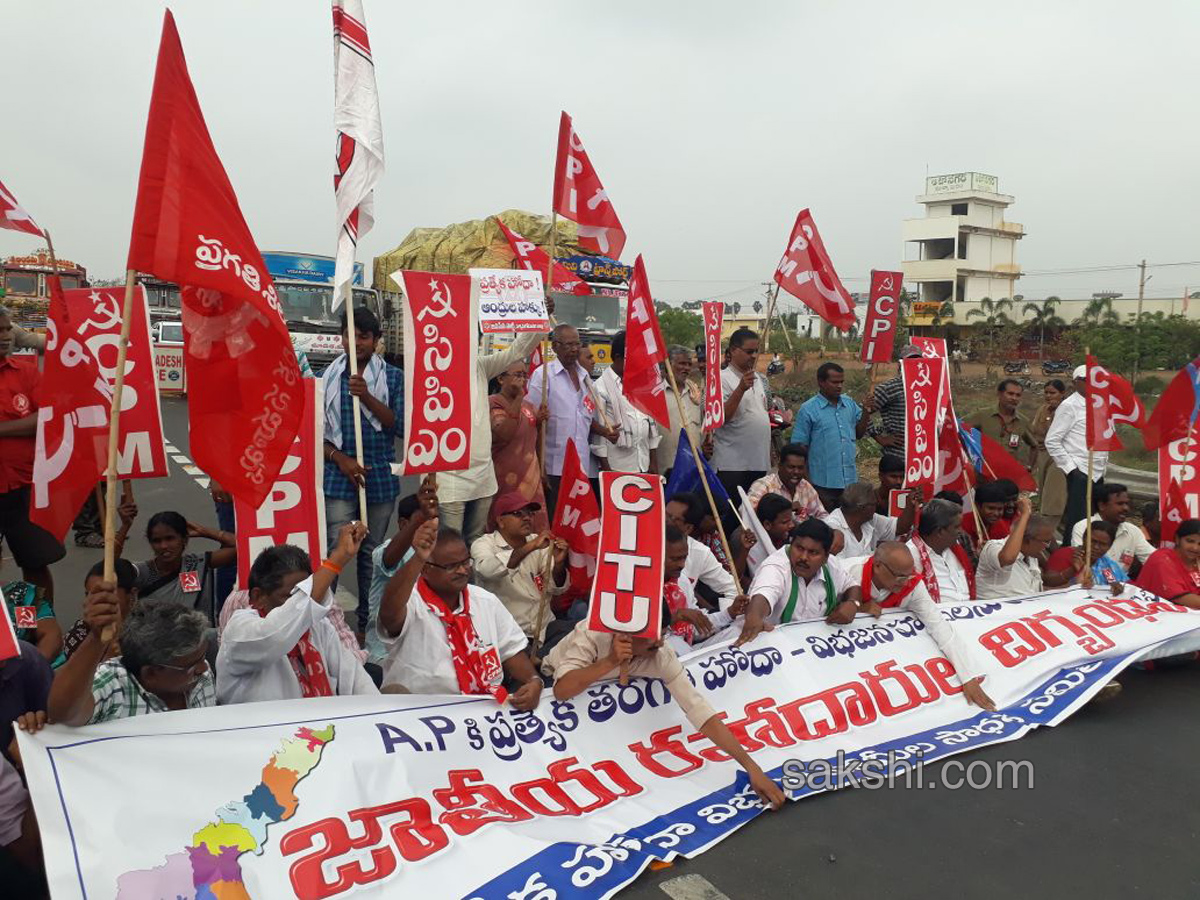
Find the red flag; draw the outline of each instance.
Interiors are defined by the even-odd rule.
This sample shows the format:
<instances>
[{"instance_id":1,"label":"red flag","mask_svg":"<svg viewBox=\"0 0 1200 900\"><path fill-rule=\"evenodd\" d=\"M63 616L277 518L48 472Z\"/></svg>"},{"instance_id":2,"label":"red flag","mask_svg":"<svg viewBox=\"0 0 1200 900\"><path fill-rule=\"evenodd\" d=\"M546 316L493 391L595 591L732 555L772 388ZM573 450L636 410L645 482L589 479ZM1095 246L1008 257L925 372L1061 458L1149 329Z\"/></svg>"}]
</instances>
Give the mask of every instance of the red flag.
<instances>
[{"instance_id":1,"label":"red flag","mask_svg":"<svg viewBox=\"0 0 1200 900\"><path fill-rule=\"evenodd\" d=\"M51 296L44 367L38 399L38 414L30 512L30 519L61 542L86 499L101 478L107 466L107 447L112 394L107 381L102 375L95 359L79 333L80 319L69 317L67 303L57 277L50 277Z\"/></svg>"},{"instance_id":2,"label":"red flag","mask_svg":"<svg viewBox=\"0 0 1200 900\"><path fill-rule=\"evenodd\" d=\"M580 246L614 259L619 259L626 240L626 235L618 217L578 136L573 127L571 119L564 111L561 115L553 193L553 209L560 215L578 224L578 236Z\"/></svg>"},{"instance_id":3,"label":"red flag","mask_svg":"<svg viewBox=\"0 0 1200 900\"><path fill-rule=\"evenodd\" d=\"M838 278L808 209L803 209L798 215L787 247L774 276L776 283L807 305L823 319L842 331L846 331L856 323L853 301Z\"/></svg>"},{"instance_id":4,"label":"red flag","mask_svg":"<svg viewBox=\"0 0 1200 900\"><path fill-rule=\"evenodd\" d=\"M907 408L905 444L905 486L910 488L933 483L938 461L938 417L942 402L945 360L914 358L901 361L902 386Z\"/></svg>"},{"instance_id":5,"label":"red flag","mask_svg":"<svg viewBox=\"0 0 1200 900\"><path fill-rule=\"evenodd\" d=\"M4 621L0 626L0 661L20 656L20 648L15 630L10 617L6 614L0 617Z\"/></svg>"},{"instance_id":6,"label":"red flag","mask_svg":"<svg viewBox=\"0 0 1200 900\"><path fill-rule=\"evenodd\" d=\"M950 403L947 414L942 418L938 441L937 451L938 455L933 484L933 494L946 490L953 491L965 497L971 488L970 474L973 470L966 464L965 457L957 427L957 418Z\"/></svg>"},{"instance_id":7,"label":"red flag","mask_svg":"<svg viewBox=\"0 0 1200 900\"><path fill-rule=\"evenodd\" d=\"M36 236L44 237L43 232L36 224L28 213L20 206L15 197L4 185L0 182L0 228L8 229L22 232Z\"/></svg>"},{"instance_id":8,"label":"red flag","mask_svg":"<svg viewBox=\"0 0 1200 900\"><path fill-rule=\"evenodd\" d=\"M192 454L198 466L243 502L257 508L269 492L291 448L303 414L304 398L299 369L274 287L239 208L236 197L211 140L189 76L173 17L166 11L146 134L127 268L152 274L180 285L189 396L189 429Z\"/></svg>"},{"instance_id":9,"label":"red flag","mask_svg":"<svg viewBox=\"0 0 1200 900\"><path fill-rule=\"evenodd\" d=\"M571 598L588 597L595 572L600 530L600 511L598 502L586 473L582 467L573 441L567 441L562 472L551 529L554 534L567 542L569 548L568 567L570 582L568 594Z\"/></svg>"},{"instance_id":10,"label":"red flag","mask_svg":"<svg viewBox=\"0 0 1200 900\"><path fill-rule=\"evenodd\" d=\"M1145 410L1129 382L1100 366L1094 357L1089 355L1086 360L1089 390L1086 418L1087 434L1087 445L1090 449L1110 451L1123 449L1123 444L1117 434L1117 424L1123 422L1141 428L1145 422Z\"/></svg>"},{"instance_id":11,"label":"red flag","mask_svg":"<svg viewBox=\"0 0 1200 900\"><path fill-rule=\"evenodd\" d=\"M523 268L545 275L548 262L548 254L537 246L506 226L500 219L496 218L497 225L505 236L516 258ZM591 289L585 282L556 260L553 269L553 281L550 290L584 296L591 294Z\"/></svg>"},{"instance_id":12,"label":"red flag","mask_svg":"<svg viewBox=\"0 0 1200 900\"><path fill-rule=\"evenodd\" d=\"M865 362L886 362L892 359L898 312L899 298L903 273L897 272L872 270L869 303L862 336L861 359Z\"/></svg>"},{"instance_id":13,"label":"red flag","mask_svg":"<svg viewBox=\"0 0 1200 900\"><path fill-rule=\"evenodd\" d=\"M592 586L588 628L593 631L619 633L656 641L661 634L662 619L665 513L662 479L658 476L605 471L600 474L601 491L605 498L600 526L596 576Z\"/></svg>"},{"instance_id":14,"label":"red flag","mask_svg":"<svg viewBox=\"0 0 1200 900\"><path fill-rule=\"evenodd\" d=\"M702 429L706 432L720 428L724 423L724 402L721 381L721 340L724 306L723 301L704 301L702 306L705 340L705 402Z\"/></svg>"},{"instance_id":15,"label":"red flag","mask_svg":"<svg viewBox=\"0 0 1200 900\"><path fill-rule=\"evenodd\" d=\"M1185 438L1200 419L1200 355L1177 373L1161 396L1142 430L1142 438L1146 449L1156 449L1176 440Z\"/></svg>"},{"instance_id":16,"label":"red flag","mask_svg":"<svg viewBox=\"0 0 1200 900\"><path fill-rule=\"evenodd\" d=\"M948 358L946 342L946 338L924 337L911 337L911 343L921 349L923 358Z\"/></svg>"},{"instance_id":17,"label":"red flag","mask_svg":"<svg viewBox=\"0 0 1200 900\"><path fill-rule=\"evenodd\" d=\"M622 381L623 393L633 406L652 418L665 428L670 427L667 399L667 387L660 370L660 364L666 361L666 349L661 333L642 258L640 254L635 261L634 274L629 285L628 299L625 366Z\"/></svg>"},{"instance_id":18,"label":"red flag","mask_svg":"<svg viewBox=\"0 0 1200 900\"><path fill-rule=\"evenodd\" d=\"M525 392L528 393L530 381L534 371L540 367L543 363L542 347L544 342L540 342L535 347L529 359L529 366L527 372L527 382Z\"/></svg>"},{"instance_id":19,"label":"red flag","mask_svg":"<svg viewBox=\"0 0 1200 900\"><path fill-rule=\"evenodd\" d=\"M1160 543L1165 545L1169 542L1173 543L1177 529L1183 521L1191 517L1188 509L1186 500L1182 489L1177 481L1171 480L1163 498L1163 506L1160 514L1161 526Z\"/></svg>"},{"instance_id":20,"label":"red flag","mask_svg":"<svg viewBox=\"0 0 1200 900\"><path fill-rule=\"evenodd\" d=\"M1031 474L998 442L980 431L980 436L984 462L984 473L991 479L1009 479L1016 483L1019 490L1031 492L1038 490Z\"/></svg>"}]
</instances>

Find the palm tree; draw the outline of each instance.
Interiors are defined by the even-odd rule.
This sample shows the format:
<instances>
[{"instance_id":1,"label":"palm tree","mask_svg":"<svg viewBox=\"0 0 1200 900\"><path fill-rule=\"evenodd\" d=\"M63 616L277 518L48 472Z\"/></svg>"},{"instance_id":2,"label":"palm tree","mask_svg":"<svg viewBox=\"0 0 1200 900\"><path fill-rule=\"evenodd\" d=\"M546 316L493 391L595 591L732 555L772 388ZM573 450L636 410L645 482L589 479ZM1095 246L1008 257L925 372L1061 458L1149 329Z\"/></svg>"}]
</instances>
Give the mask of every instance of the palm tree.
<instances>
[{"instance_id":1,"label":"palm tree","mask_svg":"<svg viewBox=\"0 0 1200 900\"><path fill-rule=\"evenodd\" d=\"M1013 306L1013 302L1006 297L996 301L986 297L979 302L979 307L966 312L966 318L970 319L978 317L984 320L980 323L985 330L992 331L999 327L1013 324L1007 313Z\"/></svg>"},{"instance_id":2,"label":"palm tree","mask_svg":"<svg viewBox=\"0 0 1200 900\"><path fill-rule=\"evenodd\" d=\"M1092 298L1085 308L1079 320L1082 324L1098 325L1103 324L1120 324L1120 316L1114 311L1112 299L1107 297Z\"/></svg>"},{"instance_id":3,"label":"palm tree","mask_svg":"<svg viewBox=\"0 0 1200 900\"><path fill-rule=\"evenodd\" d=\"M1061 301L1058 296L1050 296L1040 304L1033 302L1025 303L1021 311L1023 315L1027 313L1031 314L1028 325L1039 330L1039 361L1044 361L1044 354L1045 332L1048 327L1052 329L1066 326L1066 321L1056 314L1055 309Z\"/></svg>"}]
</instances>

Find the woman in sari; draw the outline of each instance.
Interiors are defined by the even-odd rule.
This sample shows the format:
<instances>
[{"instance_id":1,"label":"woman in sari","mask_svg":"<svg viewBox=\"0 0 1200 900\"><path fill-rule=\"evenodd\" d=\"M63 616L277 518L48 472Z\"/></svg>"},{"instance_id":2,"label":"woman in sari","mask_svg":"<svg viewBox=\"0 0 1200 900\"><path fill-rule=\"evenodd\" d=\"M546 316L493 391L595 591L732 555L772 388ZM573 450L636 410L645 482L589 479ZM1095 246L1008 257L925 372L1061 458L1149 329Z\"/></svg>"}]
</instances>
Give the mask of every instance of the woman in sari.
<instances>
[{"instance_id":1,"label":"woman in sari","mask_svg":"<svg viewBox=\"0 0 1200 900\"><path fill-rule=\"evenodd\" d=\"M1143 566L1135 582L1137 586L1178 604L1192 608L1200 608L1200 519L1194 518L1183 521L1176 531L1174 547L1159 549L1152 554Z\"/></svg>"},{"instance_id":2,"label":"woman in sari","mask_svg":"<svg viewBox=\"0 0 1200 900\"><path fill-rule=\"evenodd\" d=\"M500 392L489 395L489 403L494 467L497 484L497 497L513 494L540 505L532 520L534 534L548 529L548 513L545 501L537 452L538 442L538 423L549 415L526 401L527 362L517 361L497 376ZM494 517L490 515L489 531L495 529Z\"/></svg>"},{"instance_id":3,"label":"woman in sari","mask_svg":"<svg viewBox=\"0 0 1200 900\"><path fill-rule=\"evenodd\" d=\"M1054 521L1056 529L1066 504L1066 481L1064 473L1052 461L1045 447L1045 437L1054 419L1055 411L1066 395L1066 387L1063 381L1053 378L1044 386L1044 401L1034 416L1029 428L1030 434L1036 445L1036 455L1032 472L1037 483L1041 501L1040 514Z\"/></svg>"}]
</instances>

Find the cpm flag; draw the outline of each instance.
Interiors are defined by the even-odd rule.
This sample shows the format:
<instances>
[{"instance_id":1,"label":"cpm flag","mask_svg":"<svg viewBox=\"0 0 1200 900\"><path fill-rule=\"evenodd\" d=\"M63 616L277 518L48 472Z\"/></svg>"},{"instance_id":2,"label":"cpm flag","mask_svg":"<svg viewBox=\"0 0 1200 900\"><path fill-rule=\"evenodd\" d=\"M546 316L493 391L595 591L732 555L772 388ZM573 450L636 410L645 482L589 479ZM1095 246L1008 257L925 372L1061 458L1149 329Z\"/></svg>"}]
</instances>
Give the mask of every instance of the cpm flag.
<instances>
[{"instance_id":1,"label":"cpm flag","mask_svg":"<svg viewBox=\"0 0 1200 900\"><path fill-rule=\"evenodd\" d=\"M1117 433L1117 424L1123 422L1139 428L1145 424L1145 410L1128 381L1100 366L1094 357L1090 355L1086 358L1088 387L1086 422L1087 445L1090 450L1121 450L1124 446Z\"/></svg>"},{"instance_id":2,"label":"cpm flag","mask_svg":"<svg viewBox=\"0 0 1200 900\"><path fill-rule=\"evenodd\" d=\"M545 275L549 259L548 254L536 245L508 227L497 217L495 221L507 240L519 264L525 269ZM591 289L585 282L556 260L553 267L552 282L547 290L584 296L591 295Z\"/></svg>"},{"instance_id":3,"label":"cpm flag","mask_svg":"<svg viewBox=\"0 0 1200 900\"><path fill-rule=\"evenodd\" d=\"M861 358L863 362L888 362L892 358L897 322L900 291L904 273L899 272L872 270L871 276L869 302L862 336Z\"/></svg>"},{"instance_id":4,"label":"cpm flag","mask_svg":"<svg viewBox=\"0 0 1200 900\"><path fill-rule=\"evenodd\" d=\"M338 309L351 289L357 241L373 227L373 191L385 170L382 129L375 72L361 0L333 0L335 87L336 170L334 180L338 236L333 287L333 310Z\"/></svg>"},{"instance_id":5,"label":"cpm flag","mask_svg":"<svg viewBox=\"0 0 1200 900\"><path fill-rule=\"evenodd\" d=\"M784 289L811 308L820 317L843 332L856 324L853 301L838 278L809 210L805 208L798 215L788 245L774 275L774 280Z\"/></svg>"},{"instance_id":6,"label":"cpm flag","mask_svg":"<svg viewBox=\"0 0 1200 900\"><path fill-rule=\"evenodd\" d=\"M633 276L629 284L625 360L622 382L623 393L633 406L652 418L665 428L670 427L666 385L659 365L666 361L666 353L642 257L640 254L635 261Z\"/></svg>"},{"instance_id":7,"label":"cpm flag","mask_svg":"<svg viewBox=\"0 0 1200 900\"><path fill-rule=\"evenodd\" d=\"M39 228L31 217L20 205L13 194L0 181L0 228L18 231L40 237L44 237L43 231Z\"/></svg>"},{"instance_id":8,"label":"cpm flag","mask_svg":"<svg viewBox=\"0 0 1200 900\"><path fill-rule=\"evenodd\" d=\"M111 411L112 392L82 334L80 317L71 315L57 275L49 278L51 295L43 376L38 393L38 412L29 517L32 522L62 541L79 511L106 469L109 422Z\"/></svg>"},{"instance_id":9,"label":"cpm flag","mask_svg":"<svg viewBox=\"0 0 1200 900\"><path fill-rule=\"evenodd\" d=\"M552 209L560 215L578 224L578 244L584 248L618 260L626 240L626 234L602 184L573 126L570 116L565 111L561 113L553 191Z\"/></svg>"},{"instance_id":10,"label":"cpm flag","mask_svg":"<svg viewBox=\"0 0 1200 900\"><path fill-rule=\"evenodd\" d=\"M304 404L300 371L273 284L239 208L235 194L214 147L190 79L173 15L166 11L147 125L127 268L152 274L180 286L189 394L189 431L193 458L202 470L245 503L257 508L270 491L299 430Z\"/></svg>"},{"instance_id":11,"label":"cpm flag","mask_svg":"<svg viewBox=\"0 0 1200 900\"><path fill-rule=\"evenodd\" d=\"M595 574L600 528L600 508L588 477L581 465L574 441L566 441L563 466L551 528L553 534L567 542L569 587L563 602L589 597L592 580Z\"/></svg>"},{"instance_id":12,"label":"cpm flag","mask_svg":"<svg viewBox=\"0 0 1200 900\"><path fill-rule=\"evenodd\" d=\"M1200 420L1200 356L1198 356L1177 373L1164 391L1142 430L1143 443L1147 449L1157 449L1174 441L1187 438Z\"/></svg>"}]
</instances>

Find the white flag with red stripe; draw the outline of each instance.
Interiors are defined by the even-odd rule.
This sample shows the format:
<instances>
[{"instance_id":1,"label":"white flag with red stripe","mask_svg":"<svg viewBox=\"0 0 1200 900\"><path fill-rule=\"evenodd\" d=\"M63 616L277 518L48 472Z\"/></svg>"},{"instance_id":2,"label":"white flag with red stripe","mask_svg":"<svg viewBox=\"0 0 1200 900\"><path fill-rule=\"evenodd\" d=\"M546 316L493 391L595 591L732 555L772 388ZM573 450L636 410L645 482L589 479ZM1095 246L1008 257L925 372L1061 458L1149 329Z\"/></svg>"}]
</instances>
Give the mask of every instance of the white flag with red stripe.
<instances>
[{"instance_id":1,"label":"white flag with red stripe","mask_svg":"<svg viewBox=\"0 0 1200 900\"><path fill-rule=\"evenodd\" d=\"M373 227L373 190L384 170L382 129L374 67L361 0L333 0L335 87L336 169L334 178L338 237L334 281L333 309L340 307L352 284L357 241Z\"/></svg>"},{"instance_id":2,"label":"white flag with red stripe","mask_svg":"<svg viewBox=\"0 0 1200 900\"><path fill-rule=\"evenodd\" d=\"M19 204L12 193L0 181L0 227L30 234L36 236L44 236L43 232L36 224L31 217Z\"/></svg>"}]
</instances>

